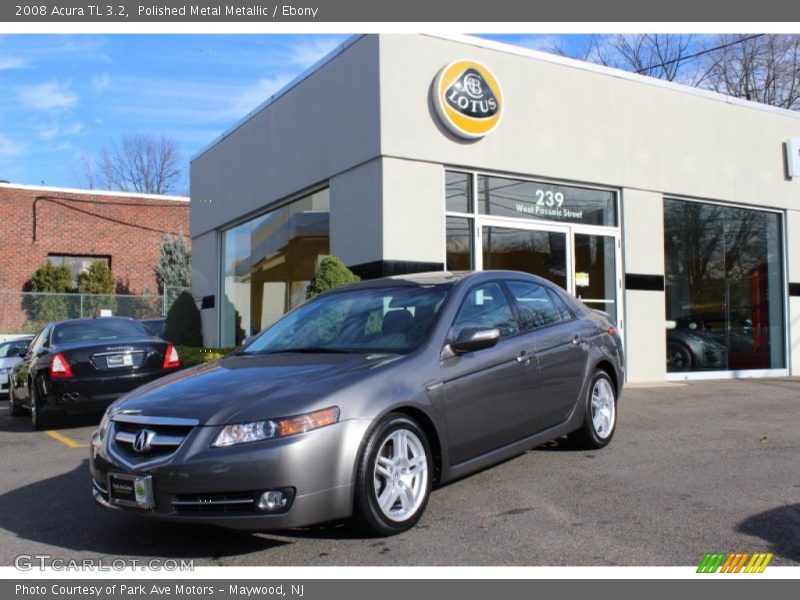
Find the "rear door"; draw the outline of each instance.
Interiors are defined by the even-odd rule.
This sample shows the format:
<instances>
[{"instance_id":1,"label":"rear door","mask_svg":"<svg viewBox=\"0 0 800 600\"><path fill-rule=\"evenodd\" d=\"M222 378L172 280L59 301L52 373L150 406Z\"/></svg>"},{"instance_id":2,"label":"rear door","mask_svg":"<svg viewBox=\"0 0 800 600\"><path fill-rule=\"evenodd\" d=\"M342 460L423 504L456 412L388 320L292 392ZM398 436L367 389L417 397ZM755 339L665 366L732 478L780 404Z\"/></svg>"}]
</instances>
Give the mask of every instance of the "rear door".
<instances>
[{"instance_id":1,"label":"rear door","mask_svg":"<svg viewBox=\"0 0 800 600\"><path fill-rule=\"evenodd\" d=\"M519 313L521 328L530 334L525 337L530 343L529 351L534 357L540 383L540 398L539 429L543 430L559 424L566 420L579 398L587 369L589 355L587 338L594 331L591 325L573 316L557 293L543 285L521 280L511 280L506 283Z\"/></svg>"}]
</instances>

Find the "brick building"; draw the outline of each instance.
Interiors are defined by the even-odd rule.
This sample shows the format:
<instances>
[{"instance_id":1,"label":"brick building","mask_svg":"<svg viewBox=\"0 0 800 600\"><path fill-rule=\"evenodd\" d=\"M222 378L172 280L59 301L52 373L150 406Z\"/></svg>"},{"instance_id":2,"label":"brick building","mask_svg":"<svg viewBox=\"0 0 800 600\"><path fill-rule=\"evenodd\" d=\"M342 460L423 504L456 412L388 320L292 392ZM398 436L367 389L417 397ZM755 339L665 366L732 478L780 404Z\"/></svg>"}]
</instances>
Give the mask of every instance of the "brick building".
<instances>
[{"instance_id":1,"label":"brick building","mask_svg":"<svg viewBox=\"0 0 800 600\"><path fill-rule=\"evenodd\" d=\"M94 261L107 262L117 282L118 292L131 294L158 293L154 270L160 256L160 245L165 233L182 234L189 245L189 198L182 197L57 188L0 183L0 292L22 292L36 269L47 261L69 266L76 275Z\"/></svg>"}]
</instances>

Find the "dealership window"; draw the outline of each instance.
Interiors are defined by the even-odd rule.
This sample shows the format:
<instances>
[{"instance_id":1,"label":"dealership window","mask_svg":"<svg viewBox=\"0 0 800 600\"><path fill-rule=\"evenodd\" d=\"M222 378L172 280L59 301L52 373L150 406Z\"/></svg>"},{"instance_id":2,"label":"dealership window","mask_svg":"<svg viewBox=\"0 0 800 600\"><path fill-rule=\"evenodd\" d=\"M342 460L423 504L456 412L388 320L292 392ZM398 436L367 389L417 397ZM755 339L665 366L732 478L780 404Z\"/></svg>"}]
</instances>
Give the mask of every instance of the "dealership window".
<instances>
[{"instance_id":1,"label":"dealership window","mask_svg":"<svg viewBox=\"0 0 800 600\"><path fill-rule=\"evenodd\" d=\"M782 235L781 215L777 213L683 200L665 199L664 208L667 337L667 371L674 372L728 370L778 369L786 367Z\"/></svg>"},{"instance_id":2,"label":"dealership window","mask_svg":"<svg viewBox=\"0 0 800 600\"><path fill-rule=\"evenodd\" d=\"M222 232L222 300L220 324L221 346L232 346L240 344L246 336L258 333L306 298L306 290L320 260L329 253L329 190L325 188L235 226Z\"/></svg>"},{"instance_id":3,"label":"dealership window","mask_svg":"<svg viewBox=\"0 0 800 600\"><path fill-rule=\"evenodd\" d=\"M48 261L55 266L66 266L71 270L73 278L73 284L76 288L78 284L78 278L80 274L87 271L93 263L103 263L110 268L111 258L108 256L96 256L86 255L82 256L61 254L48 254Z\"/></svg>"}]
</instances>

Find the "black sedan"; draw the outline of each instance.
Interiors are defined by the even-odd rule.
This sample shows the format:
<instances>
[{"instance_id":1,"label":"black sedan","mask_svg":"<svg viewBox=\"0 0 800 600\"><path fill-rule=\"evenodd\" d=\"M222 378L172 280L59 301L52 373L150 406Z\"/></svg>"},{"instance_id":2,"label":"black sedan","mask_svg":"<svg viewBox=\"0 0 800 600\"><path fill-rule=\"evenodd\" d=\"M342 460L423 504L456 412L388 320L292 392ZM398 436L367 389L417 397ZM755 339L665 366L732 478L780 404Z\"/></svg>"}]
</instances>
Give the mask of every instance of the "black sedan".
<instances>
[{"instance_id":1,"label":"black sedan","mask_svg":"<svg viewBox=\"0 0 800 600\"><path fill-rule=\"evenodd\" d=\"M434 273L361 282L325 293L298 307L229 356L146 385L110 406L92 438L91 463L95 500L104 507L164 519L256 530L279 529L356 516L365 529L380 535L396 534L413 526L424 512L432 486L462 477L568 433L576 445L598 449L609 443L616 429L617 402L624 379L621 342L613 322L545 280L516 272L487 271L473 274Z\"/></svg>"},{"instance_id":2,"label":"black sedan","mask_svg":"<svg viewBox=\"0 0 800 600\"><path fill-rule=\"evenodd\" d=\"M35 337L26 355L11 371L9 396L11 416L20 416L28 409L35 429L49 428L58 414L72 414L103 410L116 399L135 388L176 370L181 365L175 346L156 337L140 322L132 319L115 317L79 319L49 324Z\"/></svg>"}]
</instances>

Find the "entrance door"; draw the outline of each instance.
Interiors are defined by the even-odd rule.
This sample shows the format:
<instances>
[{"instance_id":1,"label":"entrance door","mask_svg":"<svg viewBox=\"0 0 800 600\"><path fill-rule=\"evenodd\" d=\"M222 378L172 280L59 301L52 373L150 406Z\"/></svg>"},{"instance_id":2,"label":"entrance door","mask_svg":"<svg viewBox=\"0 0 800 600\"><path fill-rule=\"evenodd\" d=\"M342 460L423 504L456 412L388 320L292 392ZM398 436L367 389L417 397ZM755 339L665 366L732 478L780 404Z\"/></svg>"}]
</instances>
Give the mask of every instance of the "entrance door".
<instances>
[{"instance_id":1,"label":"entrance door","mask_svg":"<svg viewBox=\"0 0 800 600\"><path fill-rule=\"evenodd\" d=\"M530 273L551 281L570 291L571 282L570 271L571 256L569 240L570 233L568 228L551 227L521 228L504 223L486 220L479 227L480 242L482 250L477 256L482 259L482 264L476 265L479 270L512 270Z\"/></svg>"},{"instance_id":2,"label":"entrance door","mask_svg":"<svg viewBox=\"0 0 800 600\"><path fill-rule=\"evenodd\" d=\"M592 227L572 226L555 226L535 224L525 225L500 219L483 218L477 224L478 247L482 250L476 253L476 270L514 270L534 274L557 284L584 302L588 307L607 312L621 331L622 327L620 301L620 260L618 235Z\"/></svg>"}]
</instances>

